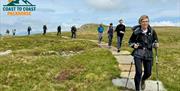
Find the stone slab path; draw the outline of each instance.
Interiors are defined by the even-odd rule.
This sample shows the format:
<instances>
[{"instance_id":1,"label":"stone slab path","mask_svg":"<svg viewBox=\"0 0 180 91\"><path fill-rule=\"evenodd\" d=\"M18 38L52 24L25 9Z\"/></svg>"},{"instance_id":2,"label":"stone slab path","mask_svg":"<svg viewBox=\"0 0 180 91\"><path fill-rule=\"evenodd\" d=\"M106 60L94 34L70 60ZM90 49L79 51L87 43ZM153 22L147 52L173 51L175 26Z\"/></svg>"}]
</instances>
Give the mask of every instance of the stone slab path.
<instances>
[{"instance_id":1,"label":"stone slab path","mask_svg":"<svg viewBox=\"0 0 180 91\"><path fill-rule=\"evenodd\" d=\"M4 56L9 54L12 53L12 50L8 50L4 52L0 52L0 56Z\"/></svg>"},{"instance_id":2,"label":"stone slab path","mask_svg":"<svg viewBox=\"0 0 180 91\"><path fill-rule=\"evenodd\" d=\"M134 79L135 73L135 67L133 57L130 55L131 53L127 51L122 51L118 53L116 48L115 47L109 48L108 48L108 44L104 42L103 41L100 45L99 43L99 47L103 48L107 48L109 49L116 59L119 64L118 66L121 71L120 78L113 79L112 82L115 86L124 87L125 87L127 80L128 77L130 77L129 78L126 89L122 91L133 91L131 90L135 91ZM146 87L144 91L158 91L157 88L157 81L151 80L147 80L146 83ZM159 91L167 91L164 87L161 81L158 81L159 85ZM98 44L98 41L96 40L88 40L94 42ZM131 72L130 70L131 64L132 64ZM129 71L130 71L130 75L128 76L129 73ZM84 39L79 39L82 40L86 40ZM63 37L66 38L68 37Z\"/></svg>"},{"instance_id":3,"label":"stone slab path","mask_svg":"<svg viewBox=\"0 0 180 91\"><path fill-rule=\"evenodd\" d=\"M121 71L120 78L113 79L112 82L115 86L125 87L127 80L128 76L129 78L127 85L126 89L128 90L126 90L124 91L130 91L135 90L134 78L135 74L135 67L133 57L130 55L131 53L127 51L122 51L119 53L117 53L117 51L115 47L111 47L113 48L109 49L112 53L116 59L119 64L118 66ZM146 83L146 87L144 91L158 91L157 88L158 84L157 86L157 81L149 80L147 80ZM166 91L166 90L163 85L161 81L158 81L159 85L159 91ZM102 47L104 48L108 48L107 46L107 42L106 44L103 43ZM129 72L130 70L130 74L129 76ZM131 66L131 71L130 69ZM130 90L129 90L128 89L132 89Z\"/></svg>"},{"instance_id":4,"label":"stone slab path","mask_svg":"<svg viewBox=\"0 0 180 91\"><path fill-rule=\"evenodd\" d=\"M147 80L146 83L146 89L143 91L157 91L157 82L152 80ZM115 86L125 87L125 84L123 83L126 83L127 79L123 78L124 79L116 78L118 79L113 79L112 81ZM135 87L134 80L135 79L131 79L129 80L127 85L128 89L133 89L133 91ZM160 86L159 91L166 91L166 90L163 86L162 82L158 81L159 83L159 88ZM128 91L127 89L126 91Z\"/></svg>"}]
</instances>

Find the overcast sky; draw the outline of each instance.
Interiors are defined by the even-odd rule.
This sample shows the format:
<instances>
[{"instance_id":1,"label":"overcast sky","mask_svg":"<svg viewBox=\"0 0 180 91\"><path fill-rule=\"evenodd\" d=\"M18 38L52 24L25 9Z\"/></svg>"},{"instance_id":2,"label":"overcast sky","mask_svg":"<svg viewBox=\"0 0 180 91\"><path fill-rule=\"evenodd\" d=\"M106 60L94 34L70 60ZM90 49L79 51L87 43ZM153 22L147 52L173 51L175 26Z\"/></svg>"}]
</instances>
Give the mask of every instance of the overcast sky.
<instances>
[{"instance_id":1,"label":"overcast sky","mask_svg":"<svg viewBox=\"0 0 180 91\"><path fill-rule=\"evenodd\" d=\"M36 5L36 10L34 13L33 11L31 16L8 16L7 17L6 12L2 11L2 5L7 4L7 0L0 0L1 4L0 23L1 31L0 33L4 32L7 29L11 29L15 28L21 33L26 31L28 26L32 26L34 32L38 32L42 31L42 25L47 24L48 28L48 31L56 31L56 29L58 25L62 25L64 31L65 30L69 30L69 27L73 25L79 26L83 24L90 23L100 23L109 24L111 21L115 26L118 22L118 20L122 18L127 26L132 26L138 24L137 21L140 16L145 14L149 16L151 25L156 25L160 26L161 25L180 26L180 0L29 0L32 4Z\"/></svg>"}]
</instances>

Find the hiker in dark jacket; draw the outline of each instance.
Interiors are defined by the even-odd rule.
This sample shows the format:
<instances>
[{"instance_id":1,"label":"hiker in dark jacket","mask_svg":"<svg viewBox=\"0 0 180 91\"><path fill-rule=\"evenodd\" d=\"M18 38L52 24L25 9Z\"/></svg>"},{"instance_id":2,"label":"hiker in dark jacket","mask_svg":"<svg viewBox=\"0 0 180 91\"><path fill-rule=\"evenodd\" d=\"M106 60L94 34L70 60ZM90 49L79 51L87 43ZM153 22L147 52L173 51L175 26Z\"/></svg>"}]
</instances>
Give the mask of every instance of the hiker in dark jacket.
<instances>
[{"instance_id":1,"label":"hiker in dark jacket","mask_svg":"<svg viewBox=\"0 0 180 91\"><path fill-rule=\"evenodd\" d=\"M118 25L117 26L115 30L117 33L117 49L118 51L116 52L120 52L120 50L123 38L125 32L125 28L126 28L124 24L123 25L123 20L122 19L120 20L119 21L120 24Z\"/></svg>"},{"instance_id":2,"label":"hiker in dark jacket","mask_svg":"<svg viewBox=\"0 0 180 91\"><path fill-rule=\"evenodd\" d=\"M32 30L30 26L29 26L27 30L28 31L28 35L30 35L31 30Z\"/></svg>"},{"instance_id":3,"label":"hiker in dark jacket","mask_svg":"<svg viewBox=\"0 0 180 91\"><path fill-rule=\"evenodd\" d=\"M129 43L129 44L134 50L132 54L134 57L136 72L134 82L135 80L135 83L136 91L144 90L145 88L145 80L149 78L151 75L153 60L153 47L157 48L159 47L157 35L153 28L149 25L149 17L145 15L144 15L139 18L139 24L141 24L132 28L133 29L133 33L130 38ZM144 67L144 73L142 77L142 74L142 63Z\"/></svg>"},{"instance_id":4,"label":"hiker in dark jacket","mask_svg":"<svg viewBox=\"0 0 180 91\"><path fill-rule=\"evenodd\" d=\"M45 24L43 27L43 35L45 35L47 31L47 26Z\"/></svg>"},{"instance_id":5,"label":"hiker in dark jacket","mask_svg":"<svg viewBox=\"0 0 180 91\"><path fill-rule=\"evenodd\" d=\"M57 29L57 37L60 33L61 36L61 26L58 26Z\"/></svg>"},{"instance_id":6,"label":"hiker in dark jacket","mask_svg":"<svg viewBox=\"0 0 180 91\"><path fill-rule=\"evenodd\" d=\"M71 38L76 38L76 32L77 30L75 26L72 26L71 28L71 32L72 34Z\"/></svg>"},{"instance_id":7,"label":"hiker in dark jacket","mask_svg":"<svg viewBox=\"0 0 180 91\"><path fill-rule=\"evenodd\" d=\"M6 33L8 36L10 32L7 28Z\"/></svg>"},{"instance_id":8,"label":"hiker in dark jacket","mask_svg":"<svg viewBox=\"0 0 180 91\"><path fill-rule=\"evenodd\" d=\"M107 30L109 42L108 43L109 48L111 48L113 36L114 31L113 27L113 23L110 23L110 25Z\"/></svg>"}]
</instances>

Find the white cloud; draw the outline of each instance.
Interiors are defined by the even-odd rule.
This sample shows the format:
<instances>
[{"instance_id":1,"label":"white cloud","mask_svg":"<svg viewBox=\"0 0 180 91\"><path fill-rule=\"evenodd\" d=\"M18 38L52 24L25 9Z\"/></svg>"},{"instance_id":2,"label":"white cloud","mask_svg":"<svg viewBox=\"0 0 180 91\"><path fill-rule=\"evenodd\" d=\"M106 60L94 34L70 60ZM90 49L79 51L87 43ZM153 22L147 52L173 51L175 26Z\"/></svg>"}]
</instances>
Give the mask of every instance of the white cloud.
<instances>
[{"instance_id":1,"label":"white cloud","mask_svg":"<svg viewBox=\"0 0 180 91\"><path fill-rule=\"evenodd\" d=\"M164 3L169 3L169 0L146 0L146 2L153 4ZM178 2L178 0L171 0L171 4L173 2Z\"/></svg>"},{"instance_id":2,"label":"white cloud","mask_svg":"<svg viewBox=\"0 0 180 91\"><path fill-rule=\"evenodd\" d=\"M114 9L118 7L122 7L120 6L121 0L87 0L87 3L96 9L105 10L110 10Z\"/></svg>"},{"instance_id":3,"label":"white cloud","mask_svg":"<svg viewBox=\"0 0 180 91\"><path fill-rule=\"evenodd\" d=\"M63 31L70 31L70 30L72 26L76 26L78 29L80 26L80 24L67 23L63 23L61 24L62 30Z\"/></svg>"},{"instance_id":4,"label":"white cloud","mask_svg":"<svg viewBox=\"0 0 180 91\"><path fill-rule=\"evenodd\" d=\"M169 10L159 11L160 12L156 15L160 16L167 17L180 17L180 12L178 8L173 10Z\"/></svg>"},{"instance_id":5,"label":"white cloud","mask_svg":"<svg viewBox=\"0 0 180 91\"><path fill-rule=\"evenodd\" d=\"M152 26L180 26L180 22L176 22L176 23L169 21L162 21L160 22L153 22L149 24Z\"/></svg>"}]
</instances>

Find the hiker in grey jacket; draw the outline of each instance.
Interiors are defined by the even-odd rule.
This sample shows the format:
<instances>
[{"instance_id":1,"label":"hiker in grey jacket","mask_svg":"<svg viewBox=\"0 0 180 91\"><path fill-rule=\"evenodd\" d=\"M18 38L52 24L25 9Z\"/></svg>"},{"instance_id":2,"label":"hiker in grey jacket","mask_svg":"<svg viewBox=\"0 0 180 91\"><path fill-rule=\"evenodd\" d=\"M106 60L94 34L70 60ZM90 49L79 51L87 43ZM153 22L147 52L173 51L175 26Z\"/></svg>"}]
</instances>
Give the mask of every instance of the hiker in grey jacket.
<instances>
[{"instance_id":1,"label":"hiker in grey jacket","mask_svg":"<svg viewBox=\"0 0 180 91\"><path fill-rule=\"evenodd\" d=\"M136 91L144 90L145 88L145 80L149 78L151 75L153 60L153 47L157 48L159 47L157 34L156 33L153 28L149 25L149 17L145 15L144 15L139 18L139 24L141 24L132 28L133 29L133 33L130 38L129 43L129 44L134 50L132 54L134 57L136 72L134 82L135 80L135 83ZM144 73L142 77L142 74L142 63L144 67Z\"/></svg>"}]
</instances>

